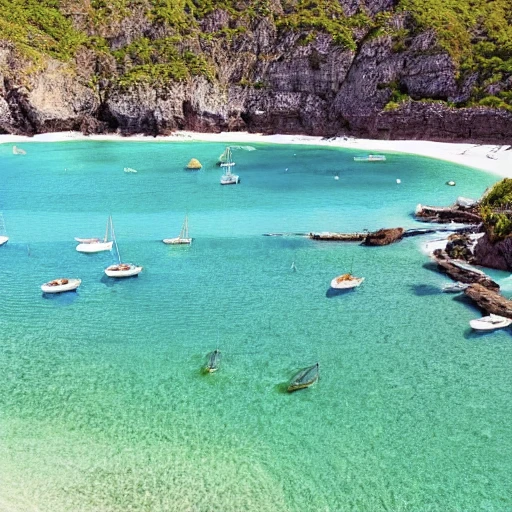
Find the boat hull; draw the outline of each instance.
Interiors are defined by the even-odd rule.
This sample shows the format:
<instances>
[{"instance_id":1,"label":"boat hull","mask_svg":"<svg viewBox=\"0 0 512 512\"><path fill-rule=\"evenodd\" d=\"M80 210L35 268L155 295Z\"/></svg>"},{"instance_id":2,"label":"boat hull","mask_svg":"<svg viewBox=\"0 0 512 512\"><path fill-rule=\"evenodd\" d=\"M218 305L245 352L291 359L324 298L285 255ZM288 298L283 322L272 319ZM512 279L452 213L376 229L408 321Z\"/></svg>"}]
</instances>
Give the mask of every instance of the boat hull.
<instances>
[{"instance_id":1,"label":"boat hull","mask_svg":"<svg viewBox=\"0 0 512 512\"><path fill-rule=\"evenodd\" d=\"M507 318L494 315L490 316L479 318L481 319L475 319L470 321L470 325L472 329L479 331L491 331L499 329L509 327L512 323L512 319Z\"/></svg>"},{"instance_id":2,"label":"boat hull","mask_svg":"<svg viewBox=\"0 0 512 512\"><path fill-rule=\"evenodd\" d=\"M333 279L330 284L331 288L339 290L348 289L354 288L360 286L364 280L364 278L356 278L354 277L349 279L339 280L344 276L340 276Z\"/></svg>"},{"instance_id":3,"label":"boat hull","mask_svg":"<svg viewBox=\"0 0 512 512\"><path fill-rule=\"evenodd\" d=\"M9 239L9 237L5 236L0 236L0 246L4 245Z\"/></svg>"},{"instance_id":4,"label":"boat hull","mask_svg":"<svg viewBox=\"0 0 512 512\"><path fill-rule=\"evenodd\" d=\"M173 245L191 244L192 242L192 238L181 238L177 237L177 238L166 239L162 239L163 243Z\"/></svg>"},{"instance_id":5,"label":"boat hull","mask_svg":"<svg viewBox=\"0 0 512 512\"><path fill-rule=\"evenodd\" d=\"M117 278L131 277L139 274L143 270L143 266L138 266L131 264L121 264L117 265L112 265L106 268L104 272L108 277Z\"/></svg>"},{"instance_id":6,"label":"boat hull","mask_svg":"<svg viewBox=\"0 0 512 512\"><path fill-rule=\"evenodd\" d=\"M233 176L229 178L221 178L220 184L223 185L235 185L241 182L238 176Z\"/></svg>"},{"instance_id":7,"label":"boat hull","mask_svg":"<svg viewBox=\"0 0 512 512\"><path fill-rule=\"evenodd\" d=\"M292 380L289 385L287 389L288 392L292 392L309 387L315 383L319 378L319 365L318 363L310 367L305 369L298 373Z\"/></svg>"},{"instance_id":8,"label":"boat hull","mask_svg":"<svg viewBox=\"0 0 512 512\"><path fill-rule=\"evenodd\" d=\"M109 251L112 249L113 243L111 240L110 242L88 243L80 243L76 248L77 252L88 253L95 253L105 251Z\"/></svg>"},{"instance_id":9,"label":"boat hull","mask_svg":"<svg viewBox=\"0 0 512 512\"><path fill-rule=\"evenodd\" d=\"M79 287L81 283L81 279L72 279L60 278L43 284L41 287L42 292L50 294L66 292L75 290Z\"/></svg>"}]
</instances>

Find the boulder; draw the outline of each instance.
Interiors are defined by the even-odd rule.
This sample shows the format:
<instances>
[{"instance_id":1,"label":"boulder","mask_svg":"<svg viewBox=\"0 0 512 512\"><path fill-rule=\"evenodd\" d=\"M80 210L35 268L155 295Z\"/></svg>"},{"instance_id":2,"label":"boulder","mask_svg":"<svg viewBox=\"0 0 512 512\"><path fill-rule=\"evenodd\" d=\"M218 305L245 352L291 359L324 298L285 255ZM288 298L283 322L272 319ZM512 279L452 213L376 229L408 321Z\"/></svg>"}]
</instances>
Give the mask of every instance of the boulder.
<instances>
[{"instance_id":1,"label":"boulder","mask_svg":"<svg viewBox=\"0 0 512 512\"><path fill-rule=\"evenodd\" d=\"M482 309L489 313L491 313L508 318L512 318L512 301L505 298L497 291L486 287L479 283L473 283L463 292L469 297Z\"/></svg>"},{"instance_id":2,"label":"boulder","mask_svg":"<svg viewBox=\"0 0 512 512\"><path fill-rule=\"evenodd\" d=\"M402 227L397 228L381 229L377 231L369 233L362 244L372 246L380 246L387 245L393 243L402 239L405 230Z\"/></svg>"}]
</instances>

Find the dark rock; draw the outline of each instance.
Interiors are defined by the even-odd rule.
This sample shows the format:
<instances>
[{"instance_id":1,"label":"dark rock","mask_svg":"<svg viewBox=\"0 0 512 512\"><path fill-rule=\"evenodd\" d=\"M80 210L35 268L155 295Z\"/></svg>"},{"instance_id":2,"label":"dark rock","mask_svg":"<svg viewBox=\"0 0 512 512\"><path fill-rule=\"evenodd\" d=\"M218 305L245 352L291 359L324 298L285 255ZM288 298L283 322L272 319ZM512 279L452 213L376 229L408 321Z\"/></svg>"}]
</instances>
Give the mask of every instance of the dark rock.
<instances>
[{"instance_id":1,"label":"dark rock","mask_svg":"<svg viewBox=\"0 0 512 512\"><path fill-rule=\"evenodd\" d=\"M509 318L512 318L512 302L501 295L496 290L488 288L479 283L476 283L471 285L463 292L469 297L476 302L479 307L487 312Z\"/></svg>"},{"instance_id":2,"label":"dark rock","mask_svg":"<svg viewBox=\"0 0 512 512\"><path fill-rule=\"evenodd\" d=\"M479 224L483 221L477 207L471 208L466 208L456 205L449 207L441 207L427 206L418 204L415 211L415 216L417 220L427 222L448 223L454 222L456 223Z\"/></svg>"},{"instance_id":3,"label":"dark rock","mask_svg":"<svg viewBox=\"0 0 512 512\"><path fill-rule=\"evenodd\" d=\"M399 228L382 229L368 234L363 243L364 245L373 246L379 246L388 245L395 242L401 240L404 233L404 229L399 227Z\"/></svg>"},{"instance_id":4,"label":"dark rock","mask_svg":"<svg viewBox=\"0 0 512 512\"><path fill-rule=\"evenodd\" d=\"M474 249L474 256L475 262L479 265L500 270L512 271L512 239L509 238L493 244L487 234L486 234L479 239Z\"/></svg>"},{"instance_id":5,"label":"dark rock","mask_svg":"<svg viewBox=\"0 0 512 512\"><path fill-rule=\"evenodd\" d=\"M488 289L495 290L499 290L499 285L482 272L461 266L461 262L450 259L446 252L438 248L433 254L438 267L456 281L470 284L477 283Z\"/></svg>"}]
</instances>

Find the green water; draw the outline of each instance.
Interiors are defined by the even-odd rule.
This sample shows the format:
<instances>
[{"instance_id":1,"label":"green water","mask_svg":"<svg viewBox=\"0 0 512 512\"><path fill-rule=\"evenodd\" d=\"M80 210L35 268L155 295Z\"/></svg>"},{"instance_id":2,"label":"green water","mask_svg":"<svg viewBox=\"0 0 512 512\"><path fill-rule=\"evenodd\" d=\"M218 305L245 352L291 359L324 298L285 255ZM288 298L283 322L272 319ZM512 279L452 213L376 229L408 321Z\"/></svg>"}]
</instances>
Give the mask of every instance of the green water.
<instances>
[{"instance_id":1,"label":"green water","mask_svg":"<svg viewBox=\"0 0 512 512\"><path fill-rule=\"evenodd\" d=\"M429 159L389 153L387 163L353 163L354 151L299 146L255 145L256 151L233 151L241 185L220 187L220 169L213 164L225 146L211 143L87 142L23 143L26 155L12 155L12 145L1 145L0 203L10 240L0 251L0 512L252 511L512 511L511 371L512 339L508 330L482 335L472 333L467 322L480 314L468 301L438 291L448 280L436 272L421 249L424 238L411 238L384 248L365 248L356 244L318 243L301 236L265 237L268 232L347 231L417 225L412 216L416 204L450 204L459 195L477 198L497 178L482 172ZM75 252L74 236L102 236L108 215L112 214L122 258L145 267L139 278L112 281L102 271L115 260L111 253L86 255ZM320 381L309 389L287 395L285 386L296 371L319 361ZM43 298L39 286L59 276L82 278L78 292ZM366 279L360 288L341 295L329 293L330 279L349 270ZM167 247L160 240L178 235L186 213L194 241L191 247ZM224 354L219 372L205 376L200 370L215 347ZM183 170L193 156L205 165L198 173ZM512 295L512 284L505 273L492 273ZM123 167L136 168L137 174L123 173ZM453 178L456 188L444 185Z\"/></svg>"}]
</instances>

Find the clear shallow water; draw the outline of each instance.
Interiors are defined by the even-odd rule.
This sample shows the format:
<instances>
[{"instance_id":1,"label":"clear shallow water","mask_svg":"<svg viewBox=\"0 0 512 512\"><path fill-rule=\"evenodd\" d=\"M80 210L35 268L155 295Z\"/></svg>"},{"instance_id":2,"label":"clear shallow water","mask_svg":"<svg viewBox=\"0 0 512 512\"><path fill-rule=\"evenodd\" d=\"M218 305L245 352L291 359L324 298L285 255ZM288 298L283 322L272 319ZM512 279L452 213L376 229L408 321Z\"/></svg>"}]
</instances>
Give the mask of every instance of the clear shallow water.
<instances>
[{"instance_id":1,"label":"clear shallow water","mask_svg":"<svg viewBox=\"0 0 512 512\"><path fill-rule=\"evenodd\" d=\"M70 142L23 144L27 156L12 155L12 145L1 145L0 203L11 240L0 251L0 510L57 512L192 511L447 511L509 511L512 507L510 408L512 332L475 335L467 322L479 314L470 304L438 290L448 280L433 270L421 249L422 238L413 238L385 248L365 248L355 244L323 244L301 237L263 237L268 232L346 231L417 225L411 215L417 203L449 204L459 195L477 198L496 177L435 160L391 153L384 164L353 163L353 151L300 146L254 145L256 152L235 151L240 186L220 187L220 170L213 165L225 146L211 143ZM116 282L104 277L103 269L114 261L110 252L87 256L75 252L74 236L102 236L109 212L113 217L122 258L145 266L140 277ZM315 387L289 395L283 389L296 370L320 361L321 380ZM81 277L79 292L44 299L38 286L58 276ZM359 289L336 297L327 292L331 278L350 269L367 279ZM193 243L191 247L167 247L159 240L177 235L187 211ZM209 352L217 347L224 353L220 371L212 376L200 374ZM192 156L205 165L199 173L182 170ZM139 170L137 174L123 173L125 165ZM449 178L457 182L456 188L444 185ZM506 285L507 274L494 273Z\"/></svg>"}]
</instances>

